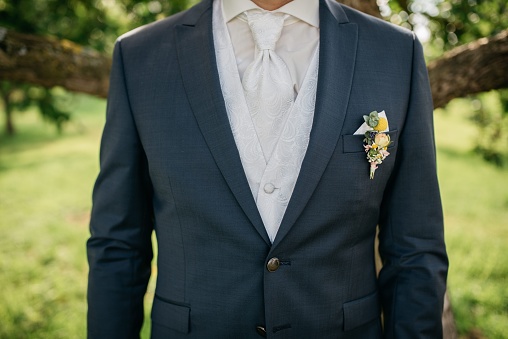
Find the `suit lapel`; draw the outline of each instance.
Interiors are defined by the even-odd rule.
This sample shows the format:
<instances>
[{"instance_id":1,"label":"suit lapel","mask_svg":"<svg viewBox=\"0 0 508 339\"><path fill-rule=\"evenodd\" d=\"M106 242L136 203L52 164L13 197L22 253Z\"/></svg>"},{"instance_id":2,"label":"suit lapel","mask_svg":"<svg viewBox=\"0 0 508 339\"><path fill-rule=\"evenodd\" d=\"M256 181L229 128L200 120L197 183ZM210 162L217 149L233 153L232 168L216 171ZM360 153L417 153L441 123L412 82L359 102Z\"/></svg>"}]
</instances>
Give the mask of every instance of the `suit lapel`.
<instances>
[{"instance_id":1,"label":"suit lapel","mask_svg":"<svg viewBox=\"0 0 508 339\"><path fill-rule=\"evenodd\" d=\"M268 237L247 181L241 162L228 119L220 84L214 50L212 28L212 0L207 0L193 8L194 13L188 13L190 19L188 24L184 24L176 27L177 51L184 87L197 122L217 165L239 204L251 222L265 241L270 244Z\"/></svg>"},{"instance_id":2,"label":"suit lapel","mask_svg":"<svg viewBox=\"0 0 508 339\"><path fill-rule=\"evenodd\" d=\"M331 1L320 0L320 53L318 82L314 120L308 147L295 188L273 245L273 248L283 239L302 212L314 191L330 159L338 141L347 109L354 71L357 45L357 26L353 23L349 23L346 15L340 5Z\"/></svg>"}]
</instances>

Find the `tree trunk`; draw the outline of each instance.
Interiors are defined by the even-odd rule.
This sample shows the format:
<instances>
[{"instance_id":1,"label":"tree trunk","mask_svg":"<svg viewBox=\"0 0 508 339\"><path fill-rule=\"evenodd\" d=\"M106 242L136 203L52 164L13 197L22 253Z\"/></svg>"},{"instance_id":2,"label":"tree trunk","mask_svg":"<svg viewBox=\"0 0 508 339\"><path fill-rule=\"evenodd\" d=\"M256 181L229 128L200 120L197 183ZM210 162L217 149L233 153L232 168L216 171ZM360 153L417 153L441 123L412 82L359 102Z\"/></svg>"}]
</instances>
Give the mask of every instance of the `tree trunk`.
<instances>
[{"instance_id":1,"label":"tree trunk","mask_svg":"<svg viewBox=\"0 0 508 339\"><path fill-rule=\"evenodd\" d=\"M450 292L446 291L445 295L443 315L442 317L443 333L443 339L458 339L458 334L455 322L451 304L449 297L449 293Z\"/></svg>"},{"instance_id":2,"label":"tree trunk","mask_svg":"<svg viewBox=\"0 0 508 339\"><path fill-rule=\"evenodd\" d=\"M12 109L10 101L10 92L5 92L2 90L0 90L0 95L2 98L4 106L5 114L5 131L7 135L11 136L15 134L15 130L14 125L12 118Z\"/></svg>"},{"instance_id":3,"label":"tree trunk","mask_svg":"<svg viewBox=\"0 0 508 339\"><path fill-rule=\"evenodd\" d=\"M6 131L7 135L11 136L15 134L15 130L12 118L12 111L8 104L5 105L6 124Z\"/></svg>"}]
</instances>

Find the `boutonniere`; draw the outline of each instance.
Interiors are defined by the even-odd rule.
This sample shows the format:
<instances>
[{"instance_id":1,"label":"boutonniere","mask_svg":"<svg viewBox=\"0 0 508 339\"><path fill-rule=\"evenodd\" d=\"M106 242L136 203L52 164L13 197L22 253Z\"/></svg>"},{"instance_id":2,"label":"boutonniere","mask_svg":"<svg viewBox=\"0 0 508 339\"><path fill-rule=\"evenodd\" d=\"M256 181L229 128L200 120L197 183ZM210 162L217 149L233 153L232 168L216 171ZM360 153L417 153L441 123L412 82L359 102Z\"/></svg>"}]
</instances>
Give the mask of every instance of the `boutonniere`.
<instances>
[{"instance_id":1,"label":"boutonniere","mask_svg":"<svg viewBox=\"0 0 508 339\"><path fill-rule=\"evenodd\" d=\"M374 111L367 115L363 116L365 121L359 129L355 133L355 135L364 134L365 138L363 139L364 147L367 157L366 157L370 165L370 179L373 179L375 172L378 167L386 158L390 154L387 149L391 142L390 137L386 132L389 130L388 121L384 111L380 112Z\"/></svg>"}]
</instances>

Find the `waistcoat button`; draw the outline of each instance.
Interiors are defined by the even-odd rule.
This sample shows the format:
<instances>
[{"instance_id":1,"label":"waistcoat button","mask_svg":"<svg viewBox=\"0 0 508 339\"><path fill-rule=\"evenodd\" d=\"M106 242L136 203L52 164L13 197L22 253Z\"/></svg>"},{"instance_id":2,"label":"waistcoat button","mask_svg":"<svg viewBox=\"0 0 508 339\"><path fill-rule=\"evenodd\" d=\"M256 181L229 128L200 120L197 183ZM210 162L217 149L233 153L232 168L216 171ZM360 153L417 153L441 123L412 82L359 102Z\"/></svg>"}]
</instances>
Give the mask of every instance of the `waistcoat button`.
<instances>
[{"instance_id":1,"label":"waistcoat button","mask_svg":"<svg viewBox=\"0 0 508 339\"><path fill-rule=\"evenodd\" d=\"M265 193L270 194L274 192L275 188L275 187L272 183L268 183L264 185L264 189L263 187Z\"/></svg>"}]
</instances>

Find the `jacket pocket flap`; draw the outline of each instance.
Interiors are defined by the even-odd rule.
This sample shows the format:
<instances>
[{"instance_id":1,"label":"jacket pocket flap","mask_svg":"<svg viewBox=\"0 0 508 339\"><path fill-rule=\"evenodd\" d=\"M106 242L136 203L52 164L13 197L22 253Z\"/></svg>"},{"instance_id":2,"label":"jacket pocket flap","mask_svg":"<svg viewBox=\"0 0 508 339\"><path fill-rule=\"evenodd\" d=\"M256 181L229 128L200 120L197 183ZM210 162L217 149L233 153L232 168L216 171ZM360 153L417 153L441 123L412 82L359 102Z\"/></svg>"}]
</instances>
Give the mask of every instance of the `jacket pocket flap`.
<instances>
[{"instance_id":1,"label":"jacket pocket flap","mask_svg":"<svg viewBox=\"0 0 508 339\"><path fill-rule=\"evenodd\" d=\"M180 332L183 333L189 333L189 329L190 307L183 305L176 304L162 299L156 295L154 298L153 303L151 317L153 322Z\"/></svg>"},{"instance_id":2,"label":"jacket pocket flap","mask_svg":"<svg viewBox=\"0 0 508 339\"><path fill-rule=\"evenodd\" d=\"M375 319L380 317L380 303L377 291L365 297L348 302L344 303L343 307L344 317L344 330L348 331L365 324Z\"/></svg>"},{"instance_id":3,"label":"jacket pocket flap","mask_svg":"<svg viewBox=\"0 0 508 339\"><path fill-rule=\"evenodd\" d=\"M363 144L364 135L343 135L343 153L360 152L365 152ZM395 147L397 143L398 130L393 130L386 133L389 135L392 142L388 147L389 149Z\"/></svg>"}]
</instances>

